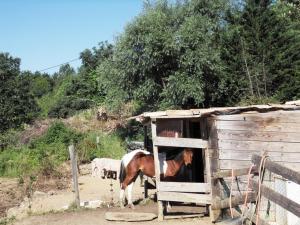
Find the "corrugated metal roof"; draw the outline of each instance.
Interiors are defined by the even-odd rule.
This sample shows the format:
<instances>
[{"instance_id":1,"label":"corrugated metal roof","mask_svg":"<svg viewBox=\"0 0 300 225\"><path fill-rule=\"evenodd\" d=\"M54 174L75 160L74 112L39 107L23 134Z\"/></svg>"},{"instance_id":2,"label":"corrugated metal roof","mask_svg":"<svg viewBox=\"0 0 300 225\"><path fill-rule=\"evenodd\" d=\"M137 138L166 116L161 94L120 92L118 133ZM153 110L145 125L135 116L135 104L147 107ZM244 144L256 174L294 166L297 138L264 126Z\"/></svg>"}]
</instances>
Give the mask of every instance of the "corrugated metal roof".
<instances>
[{"instance_id":1,"label":"corrugated metal roof","mask_svg":"<svg viewBox=\"0 0 300 225\"><path fill-rule=\"evenodd\" d=\"M300 101L295 101L291 102L286 102L288 103L283 105L281 104L259 105L244 106L234 107L221 107L201 109L179 110L171 110L152 112L146 112L137 116L128 119L135 119L141 122L147 121L148 119L161 118L159 119L166 118L164 119L177 118L195 118L206 117L212 115L228 115L244 113L249 112L256 112L263 113L272 111L285 110L300 110Z\"/></svg>"}]
</instances>

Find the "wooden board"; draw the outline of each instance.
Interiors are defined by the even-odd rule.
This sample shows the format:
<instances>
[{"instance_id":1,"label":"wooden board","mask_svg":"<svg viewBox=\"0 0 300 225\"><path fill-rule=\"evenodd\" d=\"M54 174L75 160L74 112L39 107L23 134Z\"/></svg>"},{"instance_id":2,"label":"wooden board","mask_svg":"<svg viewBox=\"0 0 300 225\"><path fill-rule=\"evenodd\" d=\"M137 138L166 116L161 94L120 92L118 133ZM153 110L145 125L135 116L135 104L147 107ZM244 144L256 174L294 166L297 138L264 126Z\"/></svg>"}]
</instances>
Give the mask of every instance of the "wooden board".
<instances>
[{"instance_id":1,"label":"wooden board","mask_svg":"<svg viewBox=\"0 0 300 225\"><path fill-rule=\"evenodd\" d=\"M235 169L244 168L248 166L249 168L251 165L251 161L226 160L220 160L219 165L220 163L220 168L221 170L225 169L226 170L231 169ZM283 162L281 164L289 168L296 170L296 171L300 171L300 163L289 163Z\"/></svg>"},{"instance_id":2,"label":"wooden board","mask_svg":"<svg viewBox=\"0 0 300 225\"><path fill-rule=\"evenodd\" d=\"M210 204L211 202L211 195L209 194L200 194L190 193L186 193L176 192L178 193L172 192L158 192L158 200L161 201L173 201L180 202L193 203L206 204Z\"/></svg>"},{"instance_id":3,"label":"wooden board","mask_svg":"<svg viewBox=\"0 0 300 225\"><path fill-rule=\"evenodd\" d=\"M300 133L300 123L281 123L275 122L259 121L261 122L253 121L249 121L245 120L241 121L224 121L220 120L222 121L217 121L216 124L217 129L226 130L240 130L249 131L254 130L259 131L263 131L284 132L296 132Z\"/></svg>"},{"instance_id":4,"label":"wooden board","mask_svg":"<svg viewBox=\"0 0 300 225\"><path fill-rule=\"evenodd\" d=\"M265 152L264 150L260 151L251 151L223 150L219 150L219 153L220 159L233 160L238 160L242 161L246 160L247 161L251 160L252 155L254 154L261 155ZM287 152L275 152L267 151L267 155L269 156L269 159L275 162L285 162L300 163L300 150L299 148L299 152L291 152L293 153Z\"/></svg>"},{"instance_id":5,"label":"wooden board","mask_svg":"<svg viewBox=\"0 0 300 225\"><path fill-rule=\"evenodd\" d=\"M184 192L191 193L189 192L198 193L209 193L210 191L210 184L206 183L197 183L179 182L160 182L159 187L159 191L174 192Z\"/></svg>"},{"instance_id":6,"label":"wooden board","mask_svg":"<svg viewBox=\"0 0 300 225\"><path fill-rule=\"evenodd\" d=\"M277 112L259 113L246 113L242 114L228 115L216 116L215 118L216 120L231 121L251 121L262 122L275 123L273 122L280 123L300 123L300 111L275 111Z\"/></svg>"},{"instance_id":7,"label":"wooden board","mask_svg":"<svg viewBox=\"0 0 300 225\"><path fill-rule=\"evenodd\" d=\"M218 136L219 140L229 140L250 141L260 141L281 142L289 142L300 143L300 133L290 132L283 133L275 132L268 132L248 131L243 131L223 130L218 130Z\"/></svg>"},{"instance_id":8,"label":"wooden board","mask_svg":"<svg viewBox=\"0 0 300 225\"><path fill-rule=\"evenodd\" d=\"M300 143L280 142L268 142L267 140L261 141L251 141L231 140L220 140L218 141L219 149L225 150L229 150L233 149L243 151L259 150L263 151L284 152L299 152L300 150Z\"/></svg>"},{"instance_id":9,"label":"wooden board","mask_svg":"<svg viewBox=\"0 0 300 225\"><path fill-rule=\"evenodd\" d=\"M153 144L156 146L162 146L175 147L179 147L196 148L206 148L207 146L207 141L201 139L185 138L178 138L160 137L155 137L153 140Z\"/></svg>"}]
</instances>

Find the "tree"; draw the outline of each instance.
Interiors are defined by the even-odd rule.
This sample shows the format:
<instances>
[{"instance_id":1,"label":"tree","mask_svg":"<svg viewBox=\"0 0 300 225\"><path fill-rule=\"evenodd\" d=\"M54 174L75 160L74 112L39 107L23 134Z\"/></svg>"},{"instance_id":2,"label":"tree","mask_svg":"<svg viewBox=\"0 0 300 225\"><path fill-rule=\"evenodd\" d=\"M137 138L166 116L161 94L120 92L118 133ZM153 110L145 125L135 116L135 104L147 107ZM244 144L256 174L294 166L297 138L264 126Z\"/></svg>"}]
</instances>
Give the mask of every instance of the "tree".
<instances>
[{"instance_id":1,"label":"tree","mask_svg":"<svg viewBox=\"0 0 300 225\"><path fill-rule=\"evenodd\" d=\"M132 101L137 102L143 110L152 110L169 107L180 108L206 106L221 103L214 91L218 90L219 78L222 69L218 44L218 30L221 24L223 1L191 0L193 1L179 1L175 4L171 4L166 1L159 1L153 4L147 4L144 10L136 19L126 26L125 32L118 37L112 59L108 59L99 66L97 71L102 87L106 95L106 100L112 104L116 99L121 103Z\"/></svg>"},{"instance_id":2,"label":"tree","mask_svg":"<svg viewBox=\"0 0 300 225\"><path fill-rule=\"evenodd\" d=\"M39 98L46 94L51 92L53 90L54 82L54 81L50 75L45 73L43 74L39 72L32 73L31 71L24 71L26 72L21 72L21 77L22 75L23 79L28 79L28 80L30 87L31 92L35 97Z\"/></svg>"},{"instance_id":3,"label":"tree","mask_svg":"<svg viewBox=\"0 0 300 225\"><path fill-rule=\"evenodd\" d=\"M20 65L20 58L14 58L7 53L0 53L0 118L0 134L11 128L15 128L19 127L23 123L27 123L32 121L37 115L39 109L35 101L34 96L30 92L30 86L28 80L21 76L19 67Z\"/></svg>"},{"instance_id":4,"label":"tree","mask_svg":"<svg viewBox=\"0 0 300 225\"><path fill-rule=\"evenodd\" d=\"M229 99L235 103L244 98L263 99L272 97L281 101L291 99L292 96L299 94L299 68L299 45L299 20L297 21L298 27L298 31L295 30L295 26L287 15L288 10L284 9L286 4L279 1L275 2L267 0L256 0L258 1L246 0L244 7L233 8L227 14L225 27L222 40L223 45L222 50L222 58L224 62L226 74L225 79L228 87Z\"/></svg>"}]
</instances>

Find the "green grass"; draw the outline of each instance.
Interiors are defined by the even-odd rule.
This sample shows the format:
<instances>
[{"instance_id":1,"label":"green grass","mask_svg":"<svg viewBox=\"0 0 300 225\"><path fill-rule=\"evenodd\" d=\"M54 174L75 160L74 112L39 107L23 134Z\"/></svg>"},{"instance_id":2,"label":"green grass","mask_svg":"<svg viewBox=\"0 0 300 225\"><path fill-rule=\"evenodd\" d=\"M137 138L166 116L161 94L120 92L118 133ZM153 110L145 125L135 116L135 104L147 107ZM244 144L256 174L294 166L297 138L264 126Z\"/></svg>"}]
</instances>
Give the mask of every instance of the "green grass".
<instances>
[{"instance_id":1,"label":"green grass","mask_svg":"<svg viewBox=\"0 0 300 225\"><path fill-rule=\"evenodd\" d=\"M0 176L11 177L36 176L37 174L50 175L59 174L58 167L64 162L69 159L68 150L67 148L70 143L74 143L75 147L78 152L79 160L82 162L88 162L97 157L107 157L116 159L120 159L125 153L125 145L121 138L116 134L105 134L101 132L92 132L84 134L75 131L67 127L61 122L54 122L49 128L45 134L37 139L33 140L28 144L20 147L16 146L9 146L0 152ZM99 144L96 143L97 137L99 137Z\"/></svg>"}]
</instances>

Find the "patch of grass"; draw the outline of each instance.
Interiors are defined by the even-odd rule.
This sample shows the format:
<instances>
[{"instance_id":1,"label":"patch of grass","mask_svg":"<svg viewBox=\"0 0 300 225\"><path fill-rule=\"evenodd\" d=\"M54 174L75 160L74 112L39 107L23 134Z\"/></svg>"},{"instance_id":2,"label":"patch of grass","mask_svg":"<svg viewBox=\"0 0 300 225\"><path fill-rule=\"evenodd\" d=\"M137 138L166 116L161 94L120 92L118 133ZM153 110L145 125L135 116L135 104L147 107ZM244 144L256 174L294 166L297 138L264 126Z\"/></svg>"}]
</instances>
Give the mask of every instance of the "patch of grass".
<instances>
[{"instance_id":1,"label":"patch of grass","mask_svg":"<svg viewBox=\"0 0 300 225\"><path fill-rule=\"evenodd\" d=\"M27 145L25 145L19 148L17 147L13 147L7 148L0 153L0 176L16 177L25 176L36 175L37 173L41 173L46 176L56 173L56 169L60 164L68 159L68 154L67 147L71 142L76 143L80 142L83 137L83 135L72 130L68 128L61 122L56 122L51 125L46 133L38 139L34 140Z\"/></svg>"},{"instance_id":2,"label":"patch of grass","mask_svg":"<svg viewBox=\"0 0 300 225\"><path fill-rule=\"evenodd\" d=\"M9 218L0 218L0 225L5 225L14 224L12 223L16 220L15 216L13 216Z\"/></svg>"}]
</instances>

